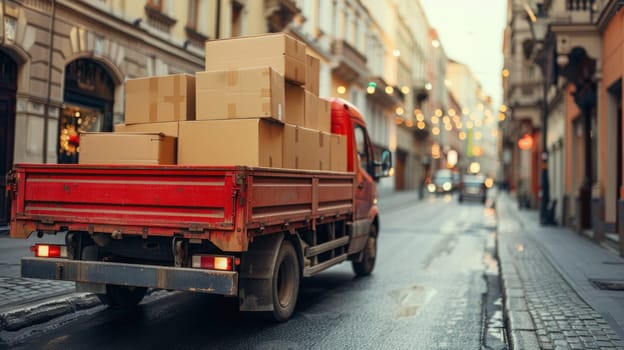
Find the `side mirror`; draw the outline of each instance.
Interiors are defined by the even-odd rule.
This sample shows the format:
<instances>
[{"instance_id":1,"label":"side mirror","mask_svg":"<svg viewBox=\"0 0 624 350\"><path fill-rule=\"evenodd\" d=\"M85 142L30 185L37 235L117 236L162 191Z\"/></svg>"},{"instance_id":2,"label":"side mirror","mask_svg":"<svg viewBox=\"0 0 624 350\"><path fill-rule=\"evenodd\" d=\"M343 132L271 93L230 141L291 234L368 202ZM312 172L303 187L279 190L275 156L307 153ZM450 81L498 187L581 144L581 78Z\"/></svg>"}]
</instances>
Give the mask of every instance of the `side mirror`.
<instances>
[{"instance_id":1,"label":"side mirror","mask_svg":"<svg viewBox=\"0 0 624 350\"><path fill-rule=\"evenodd\" d=\"M381 152L380 161L375 161L375 168L376 178L392 176L394 171L392 167L392 153L386 149Z\"/></svg>"}]
</instances>

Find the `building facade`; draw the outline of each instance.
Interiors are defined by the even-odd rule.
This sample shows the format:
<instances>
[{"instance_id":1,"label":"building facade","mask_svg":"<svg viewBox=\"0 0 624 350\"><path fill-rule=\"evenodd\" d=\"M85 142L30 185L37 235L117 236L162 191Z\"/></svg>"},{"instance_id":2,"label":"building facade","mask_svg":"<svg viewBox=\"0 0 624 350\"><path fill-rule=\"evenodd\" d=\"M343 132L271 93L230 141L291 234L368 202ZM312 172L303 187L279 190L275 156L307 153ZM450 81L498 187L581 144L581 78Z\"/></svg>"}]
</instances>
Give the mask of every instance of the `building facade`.
<instances>
[{"instance_id":1,"label":"building facade","mask_svg":"<svg viewBox=\"0 0 624 350\"><path fill-rule=\"evenodd\" d=\"M542 183L538 182L541 191L546 192L555 222L573 227L593 238L596 242L614 247L624 256L622 188L623 156L621 103L622 99L622 34L623 2L613 0L577 1L551 0L523 6L513 2L516 15L510 17L524 19L534 35L524 41L525 56L541 71L542 98L546 101L540 114L546 122L544 164L549 180L545 191ZM518 138L517 127L521 122L515 112L514 97L517 86L511 78L519 72L513 64L516 59L511 49L506 51L506 66L511 72L505 87L507 103L512 105L511 119L506 125L506 147L515 148L513 141ZM517 32L511 19L506 39L512 48ZM517 160L512 159L508 172L512 176L519 171ZM536 36L538 27L543 27L544 37Z\"/></svg>"},{"instance_id":2,"label":"building facade","mask_svg":"<svg viewBox=\"0 0 624 350\"><path fill-rule=\"evenodd\" d=\"M201 71L204 67L204 42L208 40L284 31L291 33L308 44L308 53L320 59L320 97L343 97L359 108L366 117L371 137L377 150L388 148L394 152L395 177L380 180L380 189L389 191L415 189L421 186L431 163L431 117L438 109L446 111L449 106L449 97L444 84L447 58L418 1L400 0L183 0L3 0L0 13L0 140L2 148L0 159L0 180L4 185L6 172L17 162L54 163L77 163L81 144L78 133L88 131L112 131L115 124L124 122L124 105L134 101L124 101L125 81L130 78ZM8 219L8 199L0 195L0 224Z\"/></svg>"},{"instance_id":3,"label":"building facade","mask_svg":"<svg viewBox=\"0 0 624 350\"><path fill-rule=\"evenodd\" d=\"M124 102L124 83L127 78L178 73L194 73L204 68L204 40L241 35L247 35L284 30L299 10L294 1L235 1L201 0L188 1L158 0L135 1L113 0L66 1L62 0L4 0L0 14L0 35L0 140L2 144L0 160L0 179L4 185L6 172L17 162L54 163L76 163L79 155L79 131L111 131L115 123L123 122ZM8 199L0 195L0 222L6 222L8 215ZM261 14L257 19L249 14Z\"/></svg>"}]
</instances>

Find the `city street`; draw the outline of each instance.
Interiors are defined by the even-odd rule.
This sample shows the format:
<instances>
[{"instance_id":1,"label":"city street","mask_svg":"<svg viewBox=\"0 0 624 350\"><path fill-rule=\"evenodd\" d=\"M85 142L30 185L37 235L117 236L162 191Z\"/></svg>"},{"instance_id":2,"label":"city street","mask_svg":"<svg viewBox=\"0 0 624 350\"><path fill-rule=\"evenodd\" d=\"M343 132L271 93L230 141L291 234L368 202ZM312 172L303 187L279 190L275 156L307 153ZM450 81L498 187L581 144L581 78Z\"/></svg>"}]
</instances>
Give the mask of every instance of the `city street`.
<instances>
[{"instance_id":1,"label":"city street","mask_svg":"<svg viewBox=\"0 0 624 350\"><path fill-rule=\"evenodd\" d=\"M502 326L501 301L495 289L492 298L487 299L487 273L496 274L496 262L493 258L495 223L494 211L477 202L458 204L457 198L450 195L430 197L419 202L413 192L384 203L381 198L382 219L377 265L372 277L356 279L348 262L304 281L300 292L297 310L293 318L285 324L275 324L229 312L220 299L209 295L157 292L146 298L136 311L109 310L101 306L40 325L14 332L1 332L4 343L16 348L74 349L79 348L199 348L266 349L433 349L479 349L486 338L496 348L502 348ZM487 315L488 300L492 300L491 315ZM3 244L11 241L2 237Z\"/></svg>"}]
</instances>

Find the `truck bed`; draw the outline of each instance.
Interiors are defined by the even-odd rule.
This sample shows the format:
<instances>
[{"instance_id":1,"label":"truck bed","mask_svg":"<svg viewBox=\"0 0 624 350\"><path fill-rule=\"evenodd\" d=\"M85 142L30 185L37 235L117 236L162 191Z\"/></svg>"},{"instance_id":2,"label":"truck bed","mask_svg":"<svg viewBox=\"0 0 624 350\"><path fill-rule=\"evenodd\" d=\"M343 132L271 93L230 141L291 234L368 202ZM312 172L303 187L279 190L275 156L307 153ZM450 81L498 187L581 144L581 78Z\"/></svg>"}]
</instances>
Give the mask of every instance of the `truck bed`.
<instances>
[{"instance_id":1,"label":"truck bed","mask_svg":"<svg viewBox=\"0 0 624 350\"><path fill-rule=\"evenodd\" d=\"M47 164L17 164L11 178L12 206L11 237L25 238L36 232L79 231L129 235L183 236L187 238L208 239L225 251L245 251L252 236L302 227L310 227L328 220L349 218L353 214L355 174L351 173L328 172L235 166L225 167L162 165L147 166L131 165L69 165Z\"/></svg>"}]
</instances>

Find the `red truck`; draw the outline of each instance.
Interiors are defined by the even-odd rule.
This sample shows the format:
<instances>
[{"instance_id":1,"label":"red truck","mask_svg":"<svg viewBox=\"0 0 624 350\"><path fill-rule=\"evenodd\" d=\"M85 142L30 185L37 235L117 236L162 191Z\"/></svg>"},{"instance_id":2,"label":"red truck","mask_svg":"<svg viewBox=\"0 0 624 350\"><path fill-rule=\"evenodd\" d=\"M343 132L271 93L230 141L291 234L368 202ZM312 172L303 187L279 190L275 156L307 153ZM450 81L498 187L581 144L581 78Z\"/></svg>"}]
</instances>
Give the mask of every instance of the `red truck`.
<instances>
[{"instance_id":1,"label":"red truck","mask_svg":"<svg viewBox=\"0 0 624 350\"><path fill-rule=\"evenodd\" d=\"M312 171L238 166L128 165L94 165L16 164L11 173L8 189L12 200L10 234L14 238L27 238L34 234L41 238L51 235L65 235L65 245L37 244L31 248L36 255L21 260L22 277L74 281L78 291L94 292L107 305L130 308L140 302L149 288L211 293L237 298L240 311L263 311L279 322L291 317L295 307L301 278L313 275L349 259L357 276L365 276L373 272L376 256L376 241L379 230L376 181L391 172L391 153L387 150L375 151L368 135L364 118L355 107L340 99L331 99L332 133L347 135L347 172Z\"/></svg>"}]
</instances>

